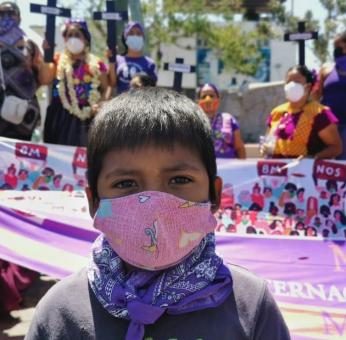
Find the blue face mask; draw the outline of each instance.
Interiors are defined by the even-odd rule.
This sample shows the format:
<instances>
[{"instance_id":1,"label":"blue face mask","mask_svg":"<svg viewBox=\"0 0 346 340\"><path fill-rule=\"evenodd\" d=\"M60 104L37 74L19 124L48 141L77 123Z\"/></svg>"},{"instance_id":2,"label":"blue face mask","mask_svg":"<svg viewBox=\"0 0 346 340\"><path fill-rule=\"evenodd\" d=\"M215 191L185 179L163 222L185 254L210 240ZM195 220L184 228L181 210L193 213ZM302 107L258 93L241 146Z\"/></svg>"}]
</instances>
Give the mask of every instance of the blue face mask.
<instances>
[{"instance_id":1,"label":"blue face mask","mask_svg":"<svg viewBox=\"0 0 346 340\"><path fill-rule=\"evenodd\" d=\"M137 52L142 50L144 45L144 40L142 36L129 35L126 39L126 44L130 50L137 51Z\"/></svg>"}]
</instances>

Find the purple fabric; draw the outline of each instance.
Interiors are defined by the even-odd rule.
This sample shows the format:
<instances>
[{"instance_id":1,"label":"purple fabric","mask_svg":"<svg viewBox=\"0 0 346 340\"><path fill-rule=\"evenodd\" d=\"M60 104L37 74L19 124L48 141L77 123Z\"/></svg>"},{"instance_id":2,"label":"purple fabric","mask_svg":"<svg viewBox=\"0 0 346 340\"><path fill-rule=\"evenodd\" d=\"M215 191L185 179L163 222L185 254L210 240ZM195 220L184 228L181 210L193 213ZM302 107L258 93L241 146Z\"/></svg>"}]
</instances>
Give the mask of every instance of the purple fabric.
<instances>
[{"instance_id":1,"label":"purple fabric","mask_svg":"<svg viewBox=\"0 0 346 340\"><path fill-rule=\"evenodd\" d=\"M128 90L129 90L131 80L134 75L140 72L143 72L147 74L156 82L157 80L156 67L154 61L150 58L145 56L137 57L137 58L119 55L117 55L116 71L117 77L117 93L119 94Z\"/></svg>"},{"instance_id":2,"label":"purple fabric","mask_svg":"<svg viewBox=\"0 0 346 340\"><path fill-rule=\"evenodd\" d=\"M17 22L13 19L7 18L9 19L4 19L0 20L0 42L7 45L14 45L16 42L25 37L25 34L23 30L19 27L18 28Z\"/></svg>"},{"instance_id":3,"label":"purple fabric","mask_svg":"<svg viewBox=\"0 0 346 340\"><path fill-rule=\"evenodd\" d=\"M211 123L213 132L215 154L217 158L236 158L236 151L234 148L234 132L239 129L239 125L237 121L231 114L227 113L218 113Z\"/></svg>"},{"instance_id":4,"label":"purple fabric","mask_svg":"<svg viewBox=\"0 0 346 340\"><path fill-rule=\"evenodd\" d=\"M70 253L72 258L74 255L86 257L90 250L90 244L99 234L96 230L83 228L71 224L69 225L50 219L41 219L37 217L28 215L2 206L0 209L1 230L5 230L11 233L15 237L18 235L25 238L30 241L39 242L53 249L60 249L64 252ZM1 258L10 262L14 262L20 265L46 274L57 278L61 278L71 273L69 269L64 269L43 262L39 252L33 257L27 256L24 248L21 253L10 251L12 250L0 245L0 250Z\"/></svg>"},{"instance_id":5,"label":"purple fabric","mask_svg":"<svg viewBox=\"0 0 346 340\"><path fill-rule=\"evenodd\" d=\"M202 309L215 307L223 303L232 291L232 280L231 275L227 267L223 265L222 259L215 254L215 235L211 232L202 240L200 244L187 259L175 266L163 271L148 271L137 269L126 274L123 262L110 246L102 234L94 243L91 261L88 268L88 280L95 295L104 308L115 317L131 320L126 337L127 340L138 340L144 338L144 325L153 324L166 312L170 314L181 314Z\"/></svg>"},{"instance_id":6,"label":"purple fabric","mask_svg":"<svg viewBox=\"0 0 346 340\"><path fill-rule=\"evenodd\" d=\"M331 73L327 77L324 82L323 87L323 97L321 103L331 108L331 110L339 120L340 124L345 125L346 123L346 95L345 97L346 89L346 75L341 75L337 70L346 72L346 57L340 58L341 59L333 69Z\"/></svg>"},{"instance_id":7,"label":"purple fabric","mask_svg":"<svg viewBox=\"0 0 346 340\"><path fill-rule=\"evenodd\" d=\"M329 108L325 108L320 114L316 115L307 144L308 154L310 155L314 155L324 149L325 145L319 136L320 131L321 131L331 124L337 124L338 120L333 113ZM281 119L279 125L284 125L285 127L277 130L275 134L278 138L286 140L292 138L296 130L297 125L301 116L303 112L291 114L283 114ZM267 122L268 127L270 127L271 121L271 116L269 116Z\"/></svg>"},{"instance_id":8,"label":"purple fabric","mask_svg":"<svg viewBox=\"0 0 346 340\"><path fill-rule=\"evenodd\" d=\"M144 37L145 33L144 35L144 29L142 25L141 24L141 23L134 21L130 21L130 23L129 21L124 29L124 31L123 33L125 38L127 37L129 33L132 28L136 27L140 29Z\"/></svg>"},{"instance_id":9,"label":"purple fabric","mask_svg":"<svg viewBox=\"0 0 346 340\"><path fill-rule=\"evenodd\" d=\"M6 34L13 28L18 25L16 20L8 16L6 16L0 19L0 34L1 36Z\"/></svg>"}]
</instances>

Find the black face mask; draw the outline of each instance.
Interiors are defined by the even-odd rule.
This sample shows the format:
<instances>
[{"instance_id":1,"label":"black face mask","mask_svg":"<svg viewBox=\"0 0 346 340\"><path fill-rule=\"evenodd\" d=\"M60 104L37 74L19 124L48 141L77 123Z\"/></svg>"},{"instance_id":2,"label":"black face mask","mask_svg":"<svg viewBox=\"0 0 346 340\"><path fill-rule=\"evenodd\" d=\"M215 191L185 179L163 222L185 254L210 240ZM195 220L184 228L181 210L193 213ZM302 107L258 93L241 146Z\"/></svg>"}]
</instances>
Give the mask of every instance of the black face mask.
<instances>
[{"instance_id":1,"label":"black face mask","mask_svg":"<svg viewBox=\"0 0 346 340\"><path fill-rule=\"evenodd\" d=\"M344 50L340 47L336 47L338 48L335 48L333 53L334 57L334 59L336 59L344 56L346 54L342 51Z\"/></svg>"}]
</instances>

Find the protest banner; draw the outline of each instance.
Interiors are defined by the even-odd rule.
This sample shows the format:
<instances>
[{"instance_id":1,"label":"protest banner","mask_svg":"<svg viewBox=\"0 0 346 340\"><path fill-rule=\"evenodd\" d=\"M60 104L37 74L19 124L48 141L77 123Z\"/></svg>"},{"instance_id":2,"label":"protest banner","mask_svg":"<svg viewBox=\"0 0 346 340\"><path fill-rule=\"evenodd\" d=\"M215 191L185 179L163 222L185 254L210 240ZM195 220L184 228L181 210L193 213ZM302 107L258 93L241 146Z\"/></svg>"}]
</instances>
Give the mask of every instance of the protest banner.
<instances>
[{"instance_id":1,"label":"protest banner","mask_svg":"<svg viewBox=\"0 0 346 340\"><path fill-rule=\"evenodd\" d=\"M226 262L244 266L267 280L289 326L293 339L345 339L346 332L346 163L332 160L324 161L305 160L299 161L281 160L218 160L218 171L224 182L221 206L217 213L217 250ZM99 233L93 229L84 192L86 168L86 149L62 146L36 144L0 139L0 212L0 258L11 261L54 277L61 278L79 269L87 263L92 242Z\"/></svg>"}]
</instances>

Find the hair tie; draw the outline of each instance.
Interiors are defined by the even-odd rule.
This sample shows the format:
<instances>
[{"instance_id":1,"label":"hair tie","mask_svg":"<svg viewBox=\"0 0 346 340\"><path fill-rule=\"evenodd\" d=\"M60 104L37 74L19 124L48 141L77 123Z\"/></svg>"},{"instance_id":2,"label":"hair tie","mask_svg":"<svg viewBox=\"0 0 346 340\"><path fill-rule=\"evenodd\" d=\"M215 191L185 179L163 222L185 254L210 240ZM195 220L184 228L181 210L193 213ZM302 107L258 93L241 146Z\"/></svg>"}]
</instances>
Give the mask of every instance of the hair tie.
<instances>
[{"instance_id":1,"label":"hair tie","mask_svg":"<svg viewBox=\"0 0 346 340\"><path fill-rule=\"evenodd\" d=\"M318 77L318 73L317 73L316 69L312 69L311 72L311 76L312 80L311 78L313 84L317 81Z\"/></svg>"}]
</instances>

